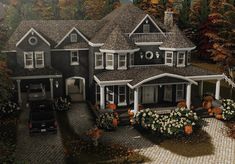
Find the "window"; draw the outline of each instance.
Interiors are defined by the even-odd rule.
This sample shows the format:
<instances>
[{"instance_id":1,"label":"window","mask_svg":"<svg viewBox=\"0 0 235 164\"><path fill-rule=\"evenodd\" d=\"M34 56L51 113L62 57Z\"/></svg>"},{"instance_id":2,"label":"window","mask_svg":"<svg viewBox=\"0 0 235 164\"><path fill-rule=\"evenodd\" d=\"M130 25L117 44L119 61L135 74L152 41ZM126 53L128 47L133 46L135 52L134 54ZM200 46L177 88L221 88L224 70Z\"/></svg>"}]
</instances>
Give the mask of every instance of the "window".
<instances>
[{"instance_id":1,"label":"window","mask_svg":"<svg viewBox=\"0 0 235 164\"><path fill-rule=\"evenodd\" d=\"M37 37L33 36L31 36L28 40L29 44L33 46L37 44L38 42L38 41Z\"/></svg>"},{"instance_id":2,"label":"window","mask_svg":"<svg viewBox=\"0 0 235 164\"><path fill-rule=\"evenodd\" d=\"M109 103L114 103L114 86L110 86L106 87L106 101Z\"/></svg>"},{"instance_id":3,"label":"window","mask_svg":"<svg viewBox=\"0 0 235 164\"><path fill-rule=\"evenodd\" d=\"M191 63L191 53L192 52L188 51L187 58L187 65L190 65Z\"/></svg>"},{"instance_id":4,"label":"window","mask_svg":"<svg viewBox=\"0 0 235 164\"><path fill-rule=\"evenodd\" d=\"M103 69L103 54L98 52L96 52L95 55L95 69Z\"/></svg>"},{"instance_id":5,"label":"window","mask_svg":"<svg viewBox=\"0 0 235 164\"><path fill-rule=\"evenodd\" d=\"M182 84L178 84L180 85L176 85L176 101L178 101L182 99L184 99L184 85Z\"/></svg>"},{"instance_id":6,"label":"window","mask_svg":"<svg viewBox=\"0 0 235 164\"><path fill-rule=\"evenodd\" d=\"M143 33L149 33L150 31L150 25L148 24L144 24L143 27Z\"/></svg>"},{"instance_id":7,"label":"window","mask_svg":"<svg viewBox=\"0 0 235 164\"><path fill-rule=\"evenodd\" d=\"M112 54L107 53L106 56L106 69L112 69L110 70L114 69L114 55Z\"/></svg>"},{"instance_id":8,"label":"window","mask_svg":"<svg viewBox=\"0 0 235 164\"><path fill-rule=\"evenodd\" d=\"M173 64L173 52L166 51L165 56L165 64L168 65L172 66Z\"/></svg>"},{"instance_id":9,"label":"window","mask_svg":"<svg viewBox=\"0 0 235 164\"><path fill-rule=\"evenodd\" d=\"M71 65L79 65L79 56L78 51L71 51Z\"/></svg>"},{"instance_id":10,"label":"window","mask_svg":"<svg viewBox=\"0 0 235 164\"><path fill-rule=\"evenodd\" d=\"M130 56L130 66L133 66L134 64L134 53L131 53Z\"/></svg>"},{"instance_id":11,"label":"window","mask_svg":"<svg viewBox=\"0 0 235 164\"><path fill-rule=\"evenodd\" d=\"M76 33L72 33L70 36L70 41L74 43L75 42L77 42L77 34Z\"/></svg>"},{"instance_id":12,"label":"window","mask_svg":"<svg viewBox=\"0 0 235 164\"><path fill-rule=\"evenodd\" d=\"M27 68L33 68L34 67L33 58L33 52L24 52L24 67Z\"/></svg>"},{"instance_id":13,"label":"window","mask_svg":"<svg viewBox=\"0 0 235 164\"><path fill-rule=\"evenodd\" d=\"M118 69L126 69L127 68L126 61L126 54L119 54L118 59Z\"/></svg>"},{"instance_id":14,"label":"window","mask_svg":"<svg viewBox=\"0 0 235 164\"><path fill-rule=\"evenodd\" d=\"M96 84L96 103L99 104L100 102L100 86Z\"/></svg>"},{"instance_id":15,"label":"window","mask_svg":"<svg viewBox=\"0 0 235 164\"><path fill-rule=\"evenodd\" d=\"M44 53L42 52L35 52L35 67L38 68L43 68L44 66Z\"/></svg>"},{"instance_id":16,"label":"window","mask_svg":"<svg viewBox=\"0 0 235 164\"><path fill-rule=\"evenodd\" d=\"M179 66L185 66L185 52L178 52L177 59L177 66L181 67Z\"/></svg>"},{"instance_id":17,"label":"window","mask_svg":"<svg viewBox=\"0 0 235 164\"><path fill-rule=\"evenodd\" d=\"M118 86L118 105L126 105L126 86Z\"/></svg>"}]
</instances>

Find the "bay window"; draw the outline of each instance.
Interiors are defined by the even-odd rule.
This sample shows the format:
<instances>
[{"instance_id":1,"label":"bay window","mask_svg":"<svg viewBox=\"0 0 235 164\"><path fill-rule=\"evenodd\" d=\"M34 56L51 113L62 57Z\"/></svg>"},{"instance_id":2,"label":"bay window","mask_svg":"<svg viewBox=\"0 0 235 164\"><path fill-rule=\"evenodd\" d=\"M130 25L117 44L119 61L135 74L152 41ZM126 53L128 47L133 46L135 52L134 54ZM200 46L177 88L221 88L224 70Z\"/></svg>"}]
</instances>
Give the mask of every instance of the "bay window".
<instances>
[{"instance_id":1,"label":"bay window","mask_svg":"<svg viewBox=\"0 0 235 164\"><path fill-rule=\"evenodd\" d=\"M126 55L127 54L119 54L118 57L118 69L126 69L127 68Z\"/></svg>"},{"instance_id":2,"label":"bay window","mask_svg":"<svg viewBox=\"0 0 235 164\"><path fill-rule=\"evenodd\" d=\"M185 66L185 52L178 52L177 55L177 65L178 67L183 66Z\"/></svg>"}]
</instances>

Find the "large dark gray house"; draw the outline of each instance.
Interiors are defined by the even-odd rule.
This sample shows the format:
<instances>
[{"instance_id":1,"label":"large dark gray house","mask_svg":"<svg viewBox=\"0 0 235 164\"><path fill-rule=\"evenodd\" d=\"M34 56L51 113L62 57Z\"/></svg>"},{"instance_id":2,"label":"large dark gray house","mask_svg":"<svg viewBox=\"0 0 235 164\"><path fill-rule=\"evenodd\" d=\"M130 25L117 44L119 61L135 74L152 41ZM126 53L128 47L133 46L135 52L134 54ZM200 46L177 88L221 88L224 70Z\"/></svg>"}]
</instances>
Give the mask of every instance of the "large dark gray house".
<instances>
[{"instance_id":1,"label":"large dark gray house","mask_svg":"<svg viewBox=\"0 0 235 164\"><path fill-rule=\"evenodd\" d=\"M199 85L202 89L204 80L216 80L216 87L215 96L218 100L220 93L220 80L224 78L224 75L211 72L191 65L191 52L196 46L188 39L183 34L173 22L173 12L169 11L165 12L164 24L152 17L133 5L129 4L116 9L101 20L45 20L23 21L12 35L7 43L5 51L7 54L9 68L13 70L12 79L15 80L18 91L18 99L21 103L21 93L26 91L29 84L34 83L43 83L48 91L48 96L53 99L55 97L70 95L74 101L88 100L95 104L99 104L102 110L109 103L114 103L119 107L127 106L134 103L134 109L137 110L139 104L162 104L166 102L173 104L182 99L186 99L187 105L190 106L191 102L191 85Z\"/></svg>"}]
</instances>

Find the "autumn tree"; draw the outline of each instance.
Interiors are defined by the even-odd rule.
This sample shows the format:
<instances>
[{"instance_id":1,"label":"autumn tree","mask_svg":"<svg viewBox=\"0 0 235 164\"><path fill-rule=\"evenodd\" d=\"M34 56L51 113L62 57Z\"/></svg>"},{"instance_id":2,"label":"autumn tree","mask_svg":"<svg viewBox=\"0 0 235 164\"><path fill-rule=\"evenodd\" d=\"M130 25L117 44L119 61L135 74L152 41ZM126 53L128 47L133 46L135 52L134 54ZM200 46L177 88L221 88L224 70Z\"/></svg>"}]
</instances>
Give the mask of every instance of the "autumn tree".
<instances>
[{"instance_id":1,"label":"autumn tree","mask_svg":"<svg viewBox=\"0 0 235 164\"><path fill-rule=\"evenodd\" d=\"M184 29L190 27L190 19L189 15L190 17L191 7L191 0L184 0L182 3L182 8L180 9L179 18L179 23L180 27Z\"/></svg>"}]
</instances>

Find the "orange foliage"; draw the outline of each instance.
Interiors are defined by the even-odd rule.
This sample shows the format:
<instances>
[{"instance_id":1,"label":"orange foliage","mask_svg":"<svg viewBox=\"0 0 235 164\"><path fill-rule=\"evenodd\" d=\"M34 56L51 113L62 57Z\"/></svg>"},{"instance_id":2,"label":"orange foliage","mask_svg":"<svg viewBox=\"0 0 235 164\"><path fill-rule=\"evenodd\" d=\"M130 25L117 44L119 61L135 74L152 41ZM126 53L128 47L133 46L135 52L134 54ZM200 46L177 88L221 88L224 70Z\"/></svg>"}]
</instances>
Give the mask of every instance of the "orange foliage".
<instances>
[{"instance_id":1,"label":"orange foliage","mask_svg":"<svg viewBox=\"0 0 235 164\"><path fill-rule=\"evenodd\" d=\"M186 108L187 107L186 102L185 100L180 100L177 105L178 108L182 108L182 107Z\"/></svg>"}]
</instances>

